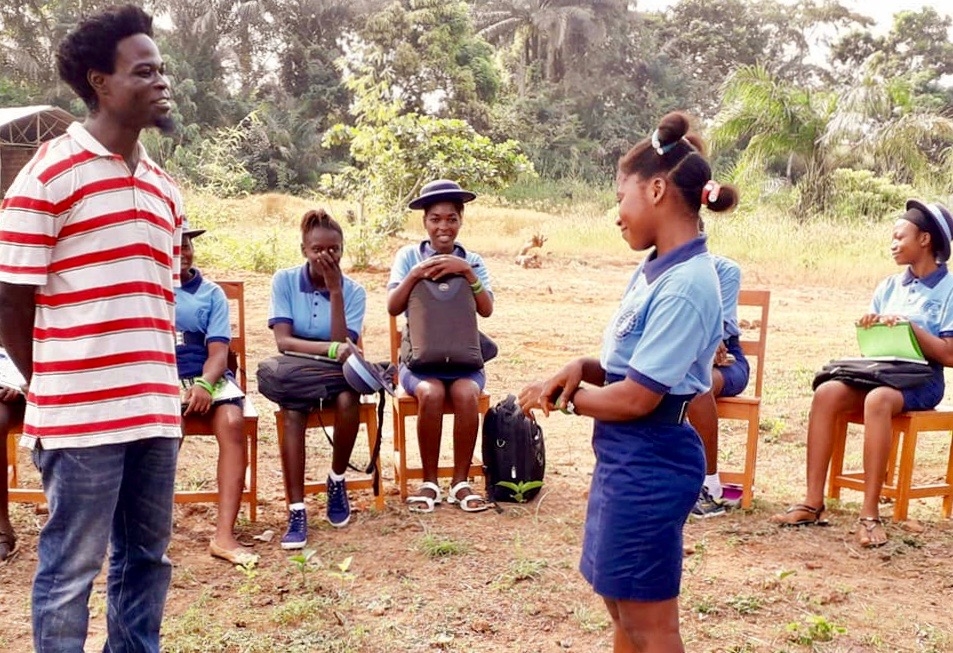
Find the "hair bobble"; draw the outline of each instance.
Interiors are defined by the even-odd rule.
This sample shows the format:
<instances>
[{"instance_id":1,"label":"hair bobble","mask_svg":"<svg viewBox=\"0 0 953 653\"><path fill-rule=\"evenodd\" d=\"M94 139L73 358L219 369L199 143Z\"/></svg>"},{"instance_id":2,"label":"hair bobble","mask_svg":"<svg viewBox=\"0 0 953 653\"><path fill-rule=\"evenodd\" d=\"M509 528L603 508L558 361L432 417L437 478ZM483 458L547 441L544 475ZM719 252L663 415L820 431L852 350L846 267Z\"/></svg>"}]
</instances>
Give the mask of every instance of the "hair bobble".
<instances>
[{"instance_id":1,"label":"hair bobble","mask_svg":"<svg viewBox=\"0 0 953 653\"><path fill-rule=\"evenodd\" d=\"M651 135L651 145L660 156L665 154L672 150L676 145L678 141L673 142L663 146L660 141L659 132L657 128Z\"/></svg>"},{"instance_id":2,"label":"hair bobble","mask_svg":"<svg viewBox=\"0 0 953 653\"><path fill-rule=\"evenodd\" d=\"M711 202L716 202L719 196L722 186L713 180L709 180L703 188L701 196L701 203L706 206Z\"/></svg>"}]
</instances>

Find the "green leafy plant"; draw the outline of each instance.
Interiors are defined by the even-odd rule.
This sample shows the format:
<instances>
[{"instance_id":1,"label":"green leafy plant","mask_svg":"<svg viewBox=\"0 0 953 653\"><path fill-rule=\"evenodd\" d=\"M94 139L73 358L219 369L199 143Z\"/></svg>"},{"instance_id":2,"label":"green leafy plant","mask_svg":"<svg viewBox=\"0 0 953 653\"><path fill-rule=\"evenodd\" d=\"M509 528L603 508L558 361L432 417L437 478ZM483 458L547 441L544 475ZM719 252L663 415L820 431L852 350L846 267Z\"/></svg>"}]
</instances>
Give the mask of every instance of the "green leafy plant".
<instances>
[{"instance_id":1,"label":"green leafy plant","mask_svg":"<svg viewBox=\"0 0 953 653\"><path fill-rule=\"evenodd\" d=\"M803 645L811 645L818 642L828 642L833 640L836 636L846 633L846 628L837 625L827 620L823 615L809 615L803 623L791 622L786 625L786 629L792 642Z\"/></svg>"},{"instance_id":2,"label":"green leafy plant","mask_svg":"<svg viewBox=\"0 0 953 653\"><path fill-rule=\"evenodd\" d=\"M307 575L311 570L309 563L311 559L316 553L316 551L312 549L304 549L299 553L290 557L289 560L301 575L301 581L302 587L308 587L308 579Z\"/></svg>"},{"instance_id":3,"label":"green leafy plant","mask_svg":"<svg viewBox=\"0 0 953 653\"><path fill-rule=\"evenodd\" d=\"M543 486L543 481L522 481L518 483L514 483L509 481L500 481L496 483L496 485L511 490L514 494L514 498L517 502L522 503L527 502L524 495L531 490L539 488Z\"/></svg>"}]
</instances>

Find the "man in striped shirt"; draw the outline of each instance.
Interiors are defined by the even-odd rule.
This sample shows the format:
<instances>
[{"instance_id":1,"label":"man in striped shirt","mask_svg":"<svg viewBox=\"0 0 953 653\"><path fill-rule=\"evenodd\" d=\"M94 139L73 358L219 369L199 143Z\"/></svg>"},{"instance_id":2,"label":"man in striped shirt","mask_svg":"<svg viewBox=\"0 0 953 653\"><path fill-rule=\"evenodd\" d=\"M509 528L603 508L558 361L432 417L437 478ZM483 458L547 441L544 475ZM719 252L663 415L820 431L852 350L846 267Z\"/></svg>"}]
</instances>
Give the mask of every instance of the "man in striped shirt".
<instances>
[{"instance_id":1,"label":"man in striped shirt","mask_svg":"<svg viewBox=\"0 0 953 653\"><path fill-rule=\"evenodd\" d=\"M0 207L0 340L29 383L23 437L41 474L50 516L39 537L39 562L32 593L33 637L37 652L83 652L88 626L88 598L109 544L107 652L158 652L160 625L172 567L165 554L171 535L174 478L180 428L180 403L175 358L173 287L178 282L182 200L173 182L148 156L138 140L142 128L170 128L170 90L159 51L152 39L151 16L128 4L88 18L73 30L58 47L57 63L60 76L83 99L89 110L86 122L72 124L65 135L45 144L18 176Z\"/></svg>"}]
</instances>

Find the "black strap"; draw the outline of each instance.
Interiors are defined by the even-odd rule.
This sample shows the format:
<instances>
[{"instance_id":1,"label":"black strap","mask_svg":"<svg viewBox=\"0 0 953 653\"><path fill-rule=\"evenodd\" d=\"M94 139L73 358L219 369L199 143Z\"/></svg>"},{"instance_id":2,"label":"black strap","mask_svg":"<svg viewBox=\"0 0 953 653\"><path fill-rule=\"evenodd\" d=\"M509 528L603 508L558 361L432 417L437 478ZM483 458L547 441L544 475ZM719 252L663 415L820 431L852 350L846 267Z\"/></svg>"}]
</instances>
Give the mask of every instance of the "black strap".
<instances>
[{"instance_id":1,"label":"black strap","mask_svg":"<svg viewBox=\"0 0 953 653\"><path fill-rule=\"evenodd\" d=\"M381 427L383 420L383 415L385 404L386 392L382 389L377 392L379 396L377 408L377 436L373 451L371 451L370 460L366 468L357 467L348 460L347 467L355 471L366 474L372 474L372 478L373 492L375 497L380 495L381 489L381 482L377 462L379 458L382 438ZM334 441L328 432L321 416L320 410L324 407L324 400L322 400L319 409L318 415L319 423L327 439L333 450Z\"/></svg>"}]
</instances>

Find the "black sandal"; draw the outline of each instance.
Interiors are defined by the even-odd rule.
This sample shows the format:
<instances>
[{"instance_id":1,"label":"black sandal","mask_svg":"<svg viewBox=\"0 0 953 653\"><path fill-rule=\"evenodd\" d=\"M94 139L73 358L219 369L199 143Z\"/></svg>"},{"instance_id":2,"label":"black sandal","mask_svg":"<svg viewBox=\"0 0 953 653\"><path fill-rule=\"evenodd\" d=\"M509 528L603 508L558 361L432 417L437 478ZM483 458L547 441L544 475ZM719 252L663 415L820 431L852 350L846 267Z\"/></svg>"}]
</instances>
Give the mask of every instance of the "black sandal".
<instances>
[{"instance_id":1,"label":"black sandal","mask_svg":"<svg viewBox=\"0 0 953 653\"><path fill-rule=\"evenodd\" d=\"M884 529L884 540L879 542L872 539L872 533L878 526L884 528L883 520L879 517L859 517L858 522L865 532L860 534L860 539L866 536L866 542L859 541L861 548L877 548L883 546L887 543L886 531Z\"/></svg>"},{"instance_id":2,"label":"black sandal","mask_svg":"<svg viewBox=\"0 0 953 653\"><path fill-rule=\"evenodd\" d=\"M827 507L823 504L819 507L815 507L804 504L795 504L786 509L785 513L772 516L771 521L775 523L780 527L821 526L828 526L829 522L821 517ZM811 515L810 517L793 521L788 520L786 516L796 512L805 512Z\"/></svg>"}]
</instances>

